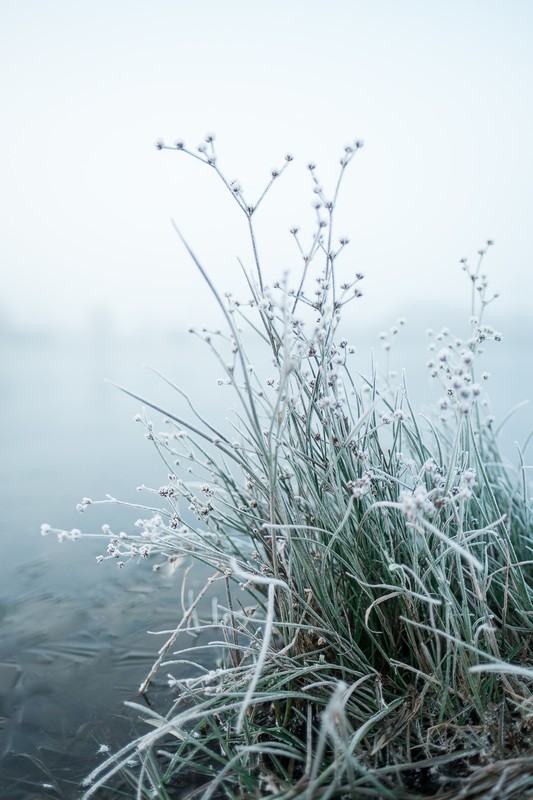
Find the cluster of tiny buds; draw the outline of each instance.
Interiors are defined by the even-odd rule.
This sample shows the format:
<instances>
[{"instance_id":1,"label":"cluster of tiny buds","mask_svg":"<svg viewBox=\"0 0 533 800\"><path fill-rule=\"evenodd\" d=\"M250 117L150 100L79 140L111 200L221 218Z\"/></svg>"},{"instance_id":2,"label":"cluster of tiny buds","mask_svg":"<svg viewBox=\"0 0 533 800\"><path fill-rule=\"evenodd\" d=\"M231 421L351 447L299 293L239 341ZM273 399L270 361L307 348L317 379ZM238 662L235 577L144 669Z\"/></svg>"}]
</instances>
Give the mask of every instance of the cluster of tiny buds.
<instances>
[{"instance_id":1,"label":"cluster of tiny buds","mask_svg":"<svg viewBox=\"0 0 533 800\"><path fill-rule=\"evenodd\" d=\"M453 504L459 501L465 502L471 498L476 481L476 470L471 467L465 468L458 466L455 470L455 474L460 480L450 488L445 496L441 493L446 487L446 469L438 465L433 458L429 458L417 472L417 466L414 461L404 458L401 453L396 453L398 460L411 470L413 476L414 489L400 492L399 501L402 513L410 519L425 512L434 513L447 504ZM428 480L430 488L426 488Z\"/></svg>"},{"instance_id":2,"label":"cluster of tiny buds","mask_svg":"<svg viewBox=\"0 0 533 800\"><path fill-rule=\"evenodd\" d=\"M488 248L494 245L494 240L490 239L487 239L485 248L481 248L477 251L478 255L483 256L486 254ZM466 257L462 257L459 261L463 266L468 266L468 260Z\"/></svg>"},{"instance_id":3,"label":"cluster of tiny buds","mask_svg":"<svg viewBox=\"0 0 533 800\"><path fill-rule=\"evenodd\" d=\"M445 386L446 392L445 396L440 398L438 402L439 409L444 412L450 408L450 401L454 401L454 407L458 410L460 414L468 414L473 404L480 398L482 390L480 383L472 383L472 374L459 365L453 369L446 370L447 380Z\"/></svg>"},{"instance_id":4,"label":"cluster of tiny buds","mask_svg":"<svg viewBox=\"0 0 533 800\"><path fill-rule=\"evenodd\" d=\"M42 536L46 536L52 532L56 533L58 541L61 542L68 540L74 541L82 536L81 531L76 528L71 529L70 531L60 530L51 527L48 523L41 524L40 531Z\"/></svg>"},{"instance_id":5,"label":"cluster of tiny buds","mask_svg":"<svg viewBox=\"0 0 533 800\"><path fill-rule=\"evenodd\" d=\"M332 393L327 395L323 396L318 400L317 404L319 408L324 409L330 408L333 409L340 409L342 406L342 401L334 396Z\"/></svg>"},{"instance_id":6,"label":"cluster of tiny buds","mask_svg":"<svg viewBox=\"0 0 533 800\"><path fill-rule=\"evenodd\" d=\"M386 331L382 331L378 334L378 338L383 342L382 346L384 350L389 351L392 345L390 336L394 337L399 333L400 327L405 326L406 322L406 317L400 317L395 325L391 326L388 332Z\"/></svg>"},{"instance_id":7,"label":"cluster of tiny buds","mask_svg":"<svg viewBox=\"0 0 533 800\"><path fill-rule=\"evenodd\" d=\"M400 423L406 420L407 416L404 410L400 408L394 410L390 415L385 413L381 415L380 420L383 425L388 425L395 421Z\"/></svg>"},{"instance_id":8,"label":"cluster of tiny buds","mask_svg":"<svg viewBox=\"0 0 533 800\"><path fill-rule=\"evenodd\" d=\"M92 504L94 502L90 499L92 498L84 497L81 502L76 505L76 510L79 512L84 512L88 506Z\"/></svg>"},{"instance_id":9,"label":"cluster of tiny buds","mask_svg":"<svg viewBox=\"0 0 533 800\"><path fill-rule=\"evenodd\" d=\"M361 138L354 141L353 145L349 145L345 146L344 151L344 155L340 158L340 163L343 168L348 164L350 160L356 152L364 146L364 142Z\"/></svg>"},{"instance_id":10,"label":"cluster of tiny buds","mask_svg":"<svg viewBox=\"0 0 533 800\"><path fill-rule=\"evenodd\" d=\"M356 500L360 500L370 491L373 478L376 477L367 469L360 478L353 481L347 481L347 488L351 490L353 496Z\"/></svg>"},{"instance_id":11,"label":"cluster of tiny buds","mask_svg":"<svg viewBox=\"0 0 533 800\"><path fill-rule=\"evenodd\" d=\"M121 548L119 540L117 539L111 539L106 549L107 556L99 554L96 558L98 565L107 559L115 559L117 563L117 567L120 569L124 568L127 562L118 559L122 556L127 556L128 560L135 557L146 559L150 557L150 547L146 545L139 547L132 543L127 549ZM120 534L118 539L122 540L126 539L127 535Z\"/></svg>"},{"instance_id":12,"label":"cluster of tiny buds","mask_svg":"<svg viewBox=\"0 0 533 800\"><path fill-rule=\"evenodd\" d=\"M488 339L492 339L498 342L502 341L502 333L487 325L480 325L477 317L471 317L470 320L473 330L473 335L468 339L455 338L447 347L443 348L445 350L449 348L456 349L463 347L467 347L471 349L477 344L481 343ZM432 328L426 329L426 335L437 342L442 342L450 336L449 329L443 328L436 335ZM433 352L437 349L436 344L430 343L429 350ZM478 352L483 352L479 349Z\"/></svg>"},{"instance_id":13,"label":"cluster of tiny buds","mask_svg":"<svg viewBox=\"0 0 533 800\"><path fill-rule=\"evenodd\" d=\"M165 144L164 140L160 139L156 141L155 146L158 150L168 149L185 150L185 142L181 139L176 141L173 146L169 146ZM215 136L212 132L205 135L203 142L201 142L196 149L198 152L203 153L207 152L206 144L212 145L215 140Z\"/></svg>"},{"instance_id":14,"label":"cluster of tiny buds","mask_svg":"<svg viewBox=\"0 0 533 800\"><path fill-rule=\"evenodd\" d=\"M425 511L434 511L436 506L431 502L429 494L423 485L419 485L412 491L405 490L400 493L399 499L402 513L408 518L412 518Z\"/></svg>"},{"instance_id":15,"label":"cluster of tiny buds","mask_svg":"<svg viewBox=\"0 0 533 800\"><path fill-rule=\"evenodd\" d=\"M170 498L174 497L176 495L176 491L174 486L172 485L166 485L168 486L163 486L159 488L158 492L160 496Z\"/></svg>"},{"instance_id":16,"label":"cluster of tiny buds","mask_svg":"<svg viewBox=\"0 0 533 800\"><path fill-rule=\"evenodd\" d=\"M470 320L474 333L472 337L466 340L456 338L452 343L451 339L439 349L435 344L431 344L429 349L434 352L427 364L432 377L442 376L446 395L438 401L439 411L444 412L450 409L451 398L455 401L454 407L460 414L465 415L469 413L473 403L479 399L481 394L481 387L479 383L473 382L473 366L478 356L483 351L477 346L486 339L491 338L496 341L501 341L501 333L486 325L480 325L478 317L473 316ZM429 329L427 335L442 343L449 335L448 329L444 328L436 336L433 330ZM482 382L488 380L491 375L487 372L482 372L481 377ZM440 418L444 423L447 419L447 415L442 413Z\"/></svg>"}]
</instances>

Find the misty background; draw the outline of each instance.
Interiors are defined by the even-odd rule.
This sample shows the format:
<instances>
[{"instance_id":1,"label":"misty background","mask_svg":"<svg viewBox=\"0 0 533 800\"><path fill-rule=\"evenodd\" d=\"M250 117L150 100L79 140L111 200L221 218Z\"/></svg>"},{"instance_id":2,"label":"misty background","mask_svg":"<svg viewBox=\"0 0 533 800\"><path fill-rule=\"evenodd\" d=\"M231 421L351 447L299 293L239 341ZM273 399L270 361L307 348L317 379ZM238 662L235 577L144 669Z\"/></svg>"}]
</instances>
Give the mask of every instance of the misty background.
<instances>
[{"instance_id":1,"label":"misty background","mask_svg":"<svg viewBox=\"0 0 533 800\"><path fill-rule=\"evenodd\" d=\"M169 222L173 218L219 288L244 295L238 258L252 262L245 221L212 170L180 153L156 150L154 142L184 140L193 150L208 132L215 132L220 165L229 179L237 178L252 202L288 152L295 157L256 216L261 258L268 281L301 266L289 228L297 225L310 235L314 221L312 185L306 165L311 159L326 190L332 192L343 147L358 137L366 142L347 172L337 216L337 232L352 239L343 261L349 273L362 271L364 296L349 319L364 362L379 333L404 315L409 321L395 360L426 393L424 329L446 325L463 336L469 312L469 286L458 265L462 256L474 261L488 237L496 241L485 262L491 286L500 296L486 319L504 333L491 389L497 412L504 413L530 393L533 285L530 238L533 179L532 48L533 8L527 0L452 2L393 1L269 2L186 3L179 0L91 2L21 0L1 3L0 50L2 124L0 128L0 217L2 265L0 316L4 420L12 401L24 420L5 422L3 437L17 440L6 464L7 480L21 486L17 456L27 469L33 458L20 455L30 441L49 460L73 476L84 460L74 442L88 419L110 438L119 418L130 420L131 403L102 382L105 377L158 397L159 388L141 367L147 362L192 389L186 370L192 351L187 328L218 321L216 305ZM71 424L72 458L46 441L47 431ZM204 353L201 374L192 364L192 383L208 377ZM43 419L43 396L53 401ZM531 416L521 411L524 432Z\"/></svg>"},{"instance_id":2,"label":"misty background","mask_svg":"<svg viewBox=\"0 0 533 800\"><path fill-rule=\"evenodd\" d=\"M229 179L238 178L252 204L288 152L295 157L255 216L262 263L268 282L301 268L290 228L297 225L310 237L314 223L312 184L306 164L312 160L326 192L333 192L342 148L358 137L366 142L347 171L337 215L337 232L352 239L342 261L348 273L363 272L363 295L346 320L365 371L372 346L380 353L379 333L404 315L409 322L391 356L394 367L405 368L412 391L427 405L435 394L427 383L425 328L446 326L464 336L470 311L468 282L458 264L462 256L474 263L487 238L496 240L485 261L492 289L501 296L488 310L487 320L503 332L503 341L486 356L495 414L500 417L531 394L532 289L530 226L533 186L533 116L531 111L533 8L529 2L368 2L216 3L189 4L179 0L1 3L0 49L2 125L0 129L0 212L1 246L0 343L4 513L30 533L51 514L66 522L81 494L113 492L150 480L146 442L130 422L139 405L103 381L106 377L158 401L175 402L143 364L154 366L194 394L207 413L223 414L225 400L211 390L216 377L205 351L187 335L188 327L219 324L217 306L169 222L173 218L219 288L247 299L237 258L252 263L246 221L212 170L180 152L157 151L155 142L183 140L193 150L208 132L215 132L220 166ZM526 405L511 421L504 445L509 453L528 433L532 414Z\"/></svg>"},{"instance_id":3,"label":"misty background","mask_svg":"<svg viewBox=\"0 0 533 800\"><path fill-rule=\"evenodd\" d=\"M391 366L406 371L416 407L427 405L440 394L428 379L426 327L467 336L471 291L458 261L465 256L473 263L488 238L496 241L485 262L491 288L501 296L487 310L486 321L503 332L502 343L489 345L482 366L492 374L488 387L497 420L532 394L533 276L530 234L533 193L533 5L527 0L432 0L354 0L185 3L181 0L17 0L0 0L0 266L0 489L3 557L0 564L0 725L8 743L0 753L0 779L26 781L14 753L35 752L55 775L72 735L90 714L103 720L142 678L155 645L142 639L152 617L174 619L176 587L160 586L152 576L140 578L135 566L121 572L94 562L97 545L40 538L40 523L97 532L104 521L126 528L132 515L113 507L93 508L81 516L74 508L82 497L114 496L137 502L136 486L165 484L166 470L132 419L142 405L114 389L106 377L178 412L184 403L142 365L158 369L189 392L209 419L224 417L229 397L216 384L219 371L188 327L221 325L218 309L170 223L172 217L220 290L248 299L236 257L251 265L246 221L212 170L181 153L156 150L155 142L183 140L193 149L214 131L220 166L229 180L237 178L252 203L288 152L295 157L254 218L267 282L298 271L301 263L289 228L300 226L304 239L314 227L312 184L306 164L313 160L326 193L333 191L343 147L357 138L366 142L347 172L337 214L336 233L351 238L341 262L348 273L363 272L363 297L354 304L346 321L362 372L370 370L372 347L379 365L385 359L379 335L403 316L408 320L391 353ZM523 405L502 430L502 449L511 460L532 426L531 406ZM126 679L120 656L125 631L144 650L139 673ZM68 781L79 781L89 762L84 753L77 772L67 759ZM21 798L41 779L34 758ZM95 652L111 636L105 662L94 668ZM77 713L65 722L66 706ZM108 694L120 684L119 700Z\"/></svg>"},{"instance_id":4,"label":"misty background","mask_svg":"<svg viewBox=\"0 0 533 800\"><path fill-rule=\"evenodd\" d=\"M254 218L266 281L297 274L301 263L289 228L300 225L303 239L314 231L314 197L307 163L313 160L326 193L333 191L344 146L358 137L366 142L345 175L335 230L351 240L340 262L349 274L362 271L364 297L351 307L346 323L363 371L384 357L378 336L403 316L409 320L391 354L392 367L405 370L415 401L428 405L436 395L427 376L425 328L448 326L456 335L467 335L471 295L458 259L474 261L488 238L496 241L485 262L491 288L501 296L488 309L487 320L504 333L502 342L489 348L483 367L491 372L490 394L497 419L531 395L532 302L533 290L530 237L533 182L532 48L533 8L529 2L350 2L238 2L190 4L178 0L83 2L1 2L0 51L2 124L0 128L0 214L1 244L0 342L4 515L9 526L20 525L26 536L8 539L25 558L29 540L43 520L68 526L81 495L119 494L159 478L162 468L131 420L140 405L103 381L107 378L166 405L179 402L143 365L154 366L191 393L206 415L224 416L227 398L212 389L218 374L205 349L187 334L189 327L220 324L217 306L170 223L172 217L220 290L248 299L237 258L252 264L246 221L212 170L182 153L156 150L156 141L183 141L194 150L208 132L215 132L219 163L228 179L238 179L252 204L289 152L295 157ZM514 457L515 441L523 441L531 426L531 409L524 405L512 419L501 440L506 453Z\"/></svg>"},{"instance_id":5,"label":"misty background","mask_svg":"<svg viewBox=\"0 0 533 800\"><path fill-rule=\"evenodd\" d=\"M421 0L364 2L237 2L192 4L177 0L86 2L23 0L1 4L0 50L2 123L0 134L2 277L1 317L8 329L79 331L103 327L119 331L187 329L192 318L202 318L207 296L168 220L173 216L219 284L232 288L241 284L235 257L248 258L243 221L209 170L176 154L158 152L153 146L159 137L170 143L182 138L193 149L208 131L216 133L220 164L230 178L238 178L252 200L288 151L296 158L256 219L263 236L263 255L273 276L298 263L288 229L312 220L311 182L304 166L312 159L327 190L332 187L343 146L358 137L366 142L346 182L337 227L352 238L350 257L366 276L366 299L358 312L370 321L381 313L406 314L409 306L458 306L463 297L456 267L461 256L473 256L489 237L497 243L489 261L492 284L502 295L497 314L529 313L532 288L530 226L533 186L533 118L531 104L533 8L527 0L426 2Z\"/></svg>"}]
</instances>

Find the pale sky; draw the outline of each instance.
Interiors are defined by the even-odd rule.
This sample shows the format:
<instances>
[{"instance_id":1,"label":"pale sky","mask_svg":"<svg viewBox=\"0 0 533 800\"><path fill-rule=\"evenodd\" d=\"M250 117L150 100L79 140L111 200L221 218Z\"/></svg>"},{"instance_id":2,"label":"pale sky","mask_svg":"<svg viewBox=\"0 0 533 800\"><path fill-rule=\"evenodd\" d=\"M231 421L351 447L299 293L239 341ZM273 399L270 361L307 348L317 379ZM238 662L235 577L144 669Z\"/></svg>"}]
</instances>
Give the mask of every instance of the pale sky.
<instances>
[{"instance_id":1,"label":"pale sky","mask_svg":"<svg viewBox=\"0 0 533 800\"><path fill-rule=\"evenodd\" d=\"M88 318L107 313L119 329L185 327L212 313L204 290L169 222L173 216L222 290L240 285L235 256L249 260L244 223L209 169L176 153L158 152L153 145L159 137L170 143L179 138L196 147L206 132L215 131L220 162L230 178L238 178L252 198L288 151L296 158L257 218L268 274L274 279L300 265L287 228L312 226L312 195L306 162L315 161L326 188L332 185L343 146L358 137L366 141L348 173L337 228L352 239L345 261L365 274L363 314L389 313L397 316L414 304L462 304L467 294L458 259L474 255L488 237L496 240L487 265L503 311L531 309L532 280L531 215L533 204L533 4L527 0L343 0L292 2L145 0L2 0L0 27L1 112L0 141L1 312L17 327L84 327Z\"/></svg>"}]
</instances>

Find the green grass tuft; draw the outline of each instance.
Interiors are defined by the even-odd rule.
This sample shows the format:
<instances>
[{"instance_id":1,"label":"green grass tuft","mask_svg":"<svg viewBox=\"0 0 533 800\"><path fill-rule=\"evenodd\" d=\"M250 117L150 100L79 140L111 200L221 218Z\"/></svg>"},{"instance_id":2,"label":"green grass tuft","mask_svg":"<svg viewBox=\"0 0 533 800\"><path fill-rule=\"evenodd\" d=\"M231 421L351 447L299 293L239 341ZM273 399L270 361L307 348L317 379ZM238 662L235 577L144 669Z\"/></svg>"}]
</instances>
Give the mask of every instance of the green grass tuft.
<instances>
[{"instance_id":1,"label":"green grass tuft","mask_svg":"<svg viewBox=\"0 0 533 800\"><path fill-rule=\"evenodd\" d=\"M332 201L325 199L313 165L309 165L318 202L316 229L306 249L296 228L292 231L303 265L293 290L289 276L269 288L259 261L254 222L257 209L278 173L254 205L245 200L241 188L223 177L211 136L197 153L180 144L175 149L198 159L218 173L246 217L255 267L245 272L249 303L220 295L188 243L179 235L221 308L226 328L204 336L231 387L236 410L232 431L219 429L193 412L188 421L139 397L144 405L163 413L167 425L163 434L141 417L170 474L169 484L156 490L158 505L125 540L107 531L107 558L121 563L144 556L172 560L185 556L211 569L206 586L185 608L141 689L145 693L161 671L188 675L170 678L172 694L165 714L128 704L147 723L139 737L109 757L88 777L83 798L93 797L116 774L128 775L137 798L172 798L194 770L196 797L256 798L446 798L518 800L533 795L532 703L533 667L532 517L524 462L513 470L500 456L492 422L484 413L484 390L476 375L480 345L499 336L484 320L490 299L481 269L486 247L475 267L462 262L473 292L469 335L460 342L444 331L437 337L430 367L443 395L430 416L414 413L404 384L360 375L342 329L344 309L360 296L360 274L340 283L338 262L347 242L334 240L334 218L342 177L362 142L345 149ZM226 599L204 620L206 602L218 588ZM181 634L202 634L201 643ZM268 364L265 372L250 363Z\"/></svg>"}]
</instances>

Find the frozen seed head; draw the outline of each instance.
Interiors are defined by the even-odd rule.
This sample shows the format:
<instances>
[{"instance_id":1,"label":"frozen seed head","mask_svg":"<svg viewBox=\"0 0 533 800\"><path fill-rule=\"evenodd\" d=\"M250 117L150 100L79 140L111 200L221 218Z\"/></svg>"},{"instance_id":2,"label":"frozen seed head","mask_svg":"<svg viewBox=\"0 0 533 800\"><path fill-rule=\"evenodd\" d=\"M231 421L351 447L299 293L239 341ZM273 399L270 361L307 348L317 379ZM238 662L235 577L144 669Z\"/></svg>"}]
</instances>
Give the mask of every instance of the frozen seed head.
<instances>
[{"instance_id":1,"label":"frozen seed head","mask_svg":"<svg viewBox=\"0 0 533 800\"><path fill-rule=\"evenodd\" d=\"M476 476L476 472L474 468L468 468L461 474L460 483L463 486L471 487L475 484Z\"/></svg>"},{"instance_id":2,"label":"frozen seed head","mask_svg":"<svg viewBox=\"0 0 533 800\"><path fill-rule=\"evenodd\" d=\"M413 492L406 491L402 491L399 498L401 506L401 510L404 515L408 517L413 517L421 513L426 510L432 510L433 506L429 498L429 496L423 485L419 484Z\"/></svg>"},{"instance_id":3,"label":"frozen seed head","mask_svg":"<svg viewBox=\"0 0 533 800\"><path fill-rule=\"evenodd\" d=\"M359 482L350 482L348 485L352 492L354 499L358 500L362 499L364 495L368 492L368 487L363 484Z\"/></svg>"}]
</instances>

